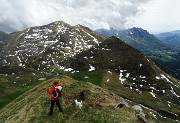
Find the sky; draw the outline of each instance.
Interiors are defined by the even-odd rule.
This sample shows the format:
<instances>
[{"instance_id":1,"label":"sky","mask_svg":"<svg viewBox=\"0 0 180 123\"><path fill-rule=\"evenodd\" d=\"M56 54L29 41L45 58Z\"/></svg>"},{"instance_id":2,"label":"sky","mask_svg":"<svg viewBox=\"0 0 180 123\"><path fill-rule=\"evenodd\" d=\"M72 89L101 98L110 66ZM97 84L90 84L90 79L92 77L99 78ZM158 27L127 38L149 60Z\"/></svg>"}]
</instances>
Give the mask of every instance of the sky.
<instances>
[{"instance_id":1,"label":"sky","mask_svg":"<svg viewBox=\"0 0 180 123\"><path fill-rule=\"evenodd\" d=\"M19 31L29 27L35 26L39 26L50 23L56 21L61 20L72 25L80 24L88 27L94 30L96 29L105 28L107 29L112 28L119 29L130 28L134 26L143 28L143 29L147 30L151 33L157 33L176 30L180 30L180 14L177 13L180 11L180 0L0 0L0 30L6 32Z\"/></svg>"}]
</instances>

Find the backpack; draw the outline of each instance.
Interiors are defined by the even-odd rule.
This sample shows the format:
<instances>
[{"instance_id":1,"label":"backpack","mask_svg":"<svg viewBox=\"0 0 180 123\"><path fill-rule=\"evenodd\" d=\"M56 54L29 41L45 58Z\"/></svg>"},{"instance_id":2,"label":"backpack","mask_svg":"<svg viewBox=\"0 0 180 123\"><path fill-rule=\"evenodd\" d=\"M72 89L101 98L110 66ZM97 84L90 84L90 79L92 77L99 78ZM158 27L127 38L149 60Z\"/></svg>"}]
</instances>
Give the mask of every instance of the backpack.
<instances>
[{"instance_id":1,"label":"backpack","mask_svg":"<svg viewBox=\"0 0 180 123\"><path fill-rule=\"evenodd\" d=\"M53 97L56 98L60 98L62 95L62 87L60 86L55 86L55 88L54 86L55 90L53 94Z\"/></svg>"}]
</instances>

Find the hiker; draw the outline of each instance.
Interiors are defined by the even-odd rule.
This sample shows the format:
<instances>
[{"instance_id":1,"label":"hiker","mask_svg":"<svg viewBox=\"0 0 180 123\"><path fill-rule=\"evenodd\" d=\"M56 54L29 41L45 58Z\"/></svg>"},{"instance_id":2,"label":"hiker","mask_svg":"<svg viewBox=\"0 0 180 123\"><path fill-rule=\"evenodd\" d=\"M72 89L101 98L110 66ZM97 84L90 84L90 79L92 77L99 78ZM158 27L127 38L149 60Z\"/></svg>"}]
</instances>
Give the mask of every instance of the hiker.
<instances>
[{"instance_id":1,"label":"hiker","mask_svg":"<svg viewBox=\"0 0 180 123\"><path fill-rule=\"evenodd\" d=\"M58 79L54 79L53 81L53 85L51 89L47 90L48 94L52 95L51 96L51 103L49 115L52 115L53 113L54 103L55 105L55 102L58 107L60 112L64 112L62 110L62 108L59 102L60 100L62 89L61 85L60 84L60 80Z\"/></svg>"}]
</instances>

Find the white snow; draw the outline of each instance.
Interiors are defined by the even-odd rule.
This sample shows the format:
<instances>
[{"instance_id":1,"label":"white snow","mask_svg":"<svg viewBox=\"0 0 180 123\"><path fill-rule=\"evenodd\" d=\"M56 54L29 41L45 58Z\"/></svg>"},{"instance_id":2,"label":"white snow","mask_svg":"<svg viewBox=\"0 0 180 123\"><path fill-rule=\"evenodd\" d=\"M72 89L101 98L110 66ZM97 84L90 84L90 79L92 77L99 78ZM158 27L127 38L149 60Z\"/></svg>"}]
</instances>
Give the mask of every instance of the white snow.
<instances>
[{"instance_id":1,"label":"white snow","mask_svg":"<svg viewBox=\"0 0 180 123\"><path fill-rule=\"evenodd\" d=\"M7 64L6 58L5 60L4 58L4 63Z\"/></svg>"},{"instance_id":2,"label":"white snow","mask_svg":"<svg viewBox=\"0 0 180 123\"><path fill-rule=\"evenodd\" d=\"M31 35L34 37L36 37L40 35L41 34L35 33Z\"/></svg>"},{"instance_id":3,"label":"white snow","mask_svg":"<svg viewBox=\"0 0 180 123\"><path fill-rule=\"evenodd\" d=\"M128 78L130 75L130 73L126 73L126 76L124 77Z\"/></svg>"},{"instance_id":4,"label":"white snow","mask_svg":"<svg viewBox=\"0 0 180 123\"><path fill-rule=\"evenodd\" d=\"M42 81L46 80L46 78L39 78L38 80Z\"/></svg>"},{"instance_id":5,"label":"white snow","mask_svg":"<svg viewBox=\"0 0 180 123\"><path fill-rule=\"evenodd\" d=\"M33 39L35 37L30 36L32 35L28 35L24 38L27 39Z\"/></svg>"},{"instance_id":6,"label":"white snow","mask_svg":"<svg viewBox=\"0 0 180 123\"><path fill-rule=\"evenodd\" d=\"M64 69L64 66L59 66L59 69Z\"/></svg>"},{"instance_id":7,"label":"white snow","mask_svg":"<svg viewBox=\"0 0 180 123\"><path fill-rule=\"evenodd\" d=\"M162 79L164 79L168 82L172 84L173 84L164 74L160 74Z\"/></svg>"},{"instance_id":8,"label":"white snow","mask_svg":"<svg viewBox=\"0 0 180 123\"><path fill-rule=\"evenodd\" d=\"M141 76L141 75L138 77L142 78L146 78L146 76Z\"/></svg>"},{"instance_id":9,"label":"white snow","mask_svg":"<svg viewBox=\"0 0 180 123\"><path fill-rule=\"evenodd\" d=\"M95 70L95 66L94 68L93 66L89 64L90 68L89 71L94 71Z\"/></svg>"},{"instance_id":10,"label":"white snow","mask_svg":"<svg viewBox=\"0 0 180 123\"><path fill-rule=\"evenodd\" d=\"M90 77L86 76L85 75L84 79L88 79Z\"/></svg>"},{"instance_id":11,"label":"white snow","mask_svg":"<svg viewBox=\"0 0 180 123\"><path fill-rule=\"evenodd\" d=\"M180 97L179 95L177 95L173 88L172 86L170 91L177 97Z\"/></svg>"},{"instance_id":12,"label":"white snow","mask_svg":"<svg viewBox=\"0 0 180 123\"><path fill-rule=\"evenodd\" d=\"M158 90L154 87L150 87L150 89L157 91L160 91Z\"/></svg>"},{"instance_id":13,"label":"white snow","mask_svg":"<svg viewBox=\"0 0 180 123\"><path fill-rule=\"evenodd\" d=\"M141 67L142 67L142 64L138 65Z\"/></svg>"},{"instance_id":14,"label":"white snow","mask_svg":"<svg viewBox=\"0 0 180 123\"><path fill-rule=\"evenodd\" d=\"M120 72L119 79L121 81L122 85L123 83L126 79L122 78L123 76L122 72Z\"/></svg>"},{"instance_id":15,"label":"white snow","mask_svg":"<svg viewBox=\"0 0 180 123\"><path fill-rule=\"evenodd\" d=\"M17 56L18 59L20 63L19 62L19 66L22 66L21 60L19 56Z\"/></svg>"},{"instance_id":16,"label":"white snow","mask_svg":"<svg viewBox=\"0 0 180 123\"><path fill-rule=\"evenodd\" d=\"M156 98L155 94L152 92L148 92L155 98Z\"/></svg>"},{"instance_id":17,"label":"white snow","mask_svg":"<svg viewBox=\"0 0 180 123\"><path fill-rule=\"evenodd\" d=\"M25 33L22 33L18 36L20 37Z\"/></svg>"},{"instance_id":18,"label":"white snow","mask_svg":"<svg viewBox=\"0 0 180 123\"><path fill-rule=\"evenodd\" d=\"M82 28L83 33L84 32L92 38L93 38L93 41L99 45L99 43L97 39L84 30Z\"/></svg>"},{"instance_id":19,"label":"white snow","mask_svg":"<svg viewBox=\"0 0 180 123\"><path fill-rule=\"evenodd\" d=\"M161 78L157 76L155 78L159 80Z\"/></svg>"},{"instance_id":20,"label":"white snow","mask_svg":"<svg viewBox=\"0 0 180 123\"><path fill-rule=\"evenodd\" d=\"M102 50L108 50L106 51L111 50L113 49L110 49L102 48Z\"/></svg>"},{"instance_id":21,"label":"white snow","mask_svg":"<svg viewBox=\"0 0 180 123\"><path fill-rule=\"evenodd\" d=\"M156 117L156 115L152 112L149 113L152 114L155 119Z\"/></svg>"},{"instance_id":22,"label":"white snow","mask_svg":"<svg viewBox=\"0 0 180 123\"><path fill-rule=\"evenodd\" d=\"M73 70L72 68L68 68L63 71L69 72Z\"/></svg>"},{"instance_id":23,"label":"white snow","mask_svg":"<svg viewBox=\"0 0 180 123\"><path fill-rule=\"evenodd\" d=\"M112 72L110 71L107 72L110 73L112 76Z\"/></svg>"}]
</instances>

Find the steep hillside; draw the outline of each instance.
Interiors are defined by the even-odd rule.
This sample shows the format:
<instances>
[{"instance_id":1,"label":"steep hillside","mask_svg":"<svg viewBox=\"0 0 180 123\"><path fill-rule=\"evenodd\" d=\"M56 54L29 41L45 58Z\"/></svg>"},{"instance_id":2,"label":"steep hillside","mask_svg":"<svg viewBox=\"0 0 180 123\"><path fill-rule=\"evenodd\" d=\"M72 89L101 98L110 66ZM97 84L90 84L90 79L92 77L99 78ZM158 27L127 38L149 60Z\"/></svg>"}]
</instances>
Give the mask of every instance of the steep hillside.
<instances>
[{"instance_id":1,"label":"steep hillside","mask_svg":"<svg viewBox=\"0 0 180 123\"><path fill-rule=\"evenodd\" d=\"M124 30L117 30L113 29L109 30L103 29L96 30L96 32L103 35L107 37L111 36L115 36L121 39L126 43L142 52L147 56L150 57L165 69L169 72L168 73L178 78L180 77L180 66L177 64L180 64L180 51L177 49L173 47L166 44L158 39L153 35L148 32L146 31L148 30L144 30L141 28L134 28L136 27Z\"/></svg>"},{"instance_id":2,"label":"steep hillside","mask_svg":"<svg viewBox=\"0 0 180 123\"><path fill-rule=\"evenodd\" d=\"M49 105L50 103L49 96L46 92L47 89L51 87L52 79L45 81L34 88L25 93L8 105L1 110L0 115L0 122L17 123L23 122L24 123L32 123L30 122L43 123L41 122L49 123L53 122L60 123L84 123L84 122L88 123L92 123L103 122L110 123L114 122L115 123L119 122L128 123L138 123L143 122L137 118L135 110L131 108L125 108L127 107L119 108L114 108L119 102L119 96L113 93L110 93L106 90L92 84L88 82L77 81L71 78L66 76L60 77L63 88L63 96L62 100L63 114L61 113L55 108L53 116L48 116L47 114L49 110ZM74 99L83 100L83 109L81 110L76 108L74 104ZM146 119L148 123L156 123L155 119L150 114L146 114L148 119Z\"/></svg>"},{"instance_id":3,"label":"steep hillside","mask_svg":"<svg viewBox=\"0 0 180 123\"><path fill-rule=\"evenodd\" d=\"M0 64L3 65L17 65L27 67L31 67L37 69L48 69L53 66L63 66L63 62L64 60L70 58L68 57L73 57L77 54L92 47L92 46L97 45L105 38L95 33L89 29L80 25L72 26L62 21L58 21L42 26L32 27L22 31L13 33L13 37L8 40L8 44L4 46L0 56Z\"/></svg>"},{"instance_id":4,"label":"steep hillside","mask_svg":"<svg viewBox=\"0 0 180 123\"><path fill-rule=\"evenodd\" d=\"M8 42L6 42L9 37L10 37L10 34L5 33L0 31L0 53L2 48L6 43Z\"/></svg>"},{"instance_id":5,"label":"steep hillside","mask_svg":"<svg viewBox=\"0 0 180 123\"><path fill-rule=\"evenodd\" d=\"M37 80L43 76L43 73L36 71L32 69L24 68L20 66L0 66L0 101L0 109L9 103L20 95L36 85L42 81Z\"/></svg>"},{"instance_id":6,"label":"steep hillside","mask_svg":"<svg viewBox=\"0 0 180 123\"><path fill-rule=\"evenodd\" d=\"M160 113L164 116L174 119L179 119L180 112L179 102L180 104L180 85L179 81L168 75L159 68L158 68L154 62L137 50L131 47L123 42L119 39L115 37L111 37L106 40L98 46L95 47L76 56L76 58L69 61L67 66L73 74L76 70L82 72L81 74L79 74L81 79L84 77L87 78L83 73L85 71L106 70L105 71L107 78L103 83L98 84L115 92L119 94L124 97L128 98L129 100L136 101L150 108L154 109ZM170 104L172 106L167 106ZM83 77L81 75L82 73ZM174 113L169 112L175 112Z\"/></svg>"}]
</instances>

